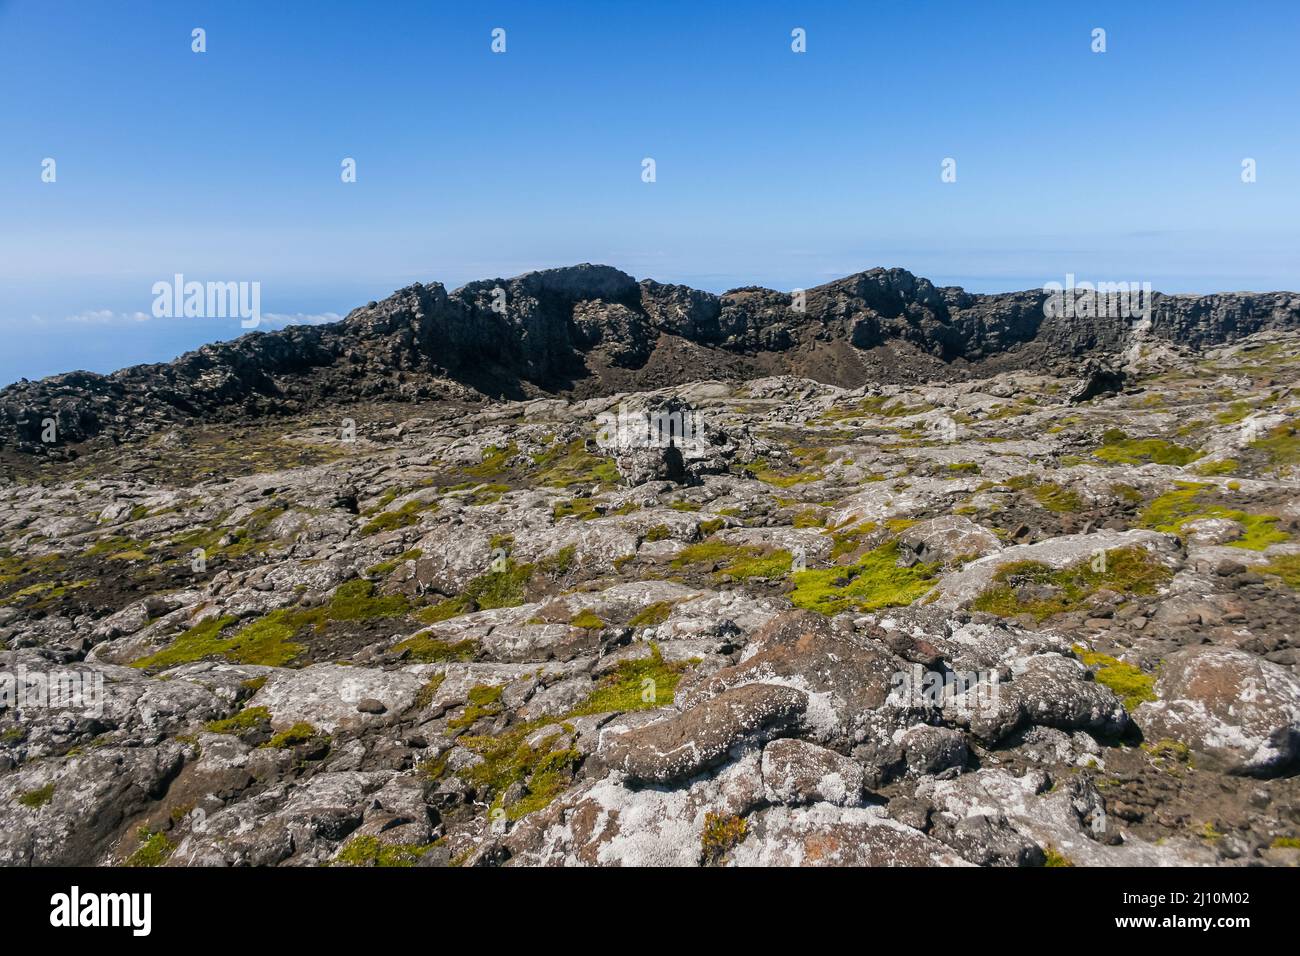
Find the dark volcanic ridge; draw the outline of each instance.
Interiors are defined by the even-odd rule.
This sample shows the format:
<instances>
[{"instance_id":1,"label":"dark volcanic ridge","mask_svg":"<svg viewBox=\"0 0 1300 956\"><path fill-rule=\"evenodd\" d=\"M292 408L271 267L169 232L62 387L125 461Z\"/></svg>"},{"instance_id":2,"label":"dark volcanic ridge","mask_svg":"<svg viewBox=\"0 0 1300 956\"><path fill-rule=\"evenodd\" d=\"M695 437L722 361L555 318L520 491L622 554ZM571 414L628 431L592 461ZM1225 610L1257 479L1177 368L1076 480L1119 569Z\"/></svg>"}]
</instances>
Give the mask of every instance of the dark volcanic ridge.
<instances>
[{"instance_id":1,"label":"dark volcanic ridge","mask_svg":"<svg viewBox=\"0 0 1300 956\"><path fill-rule=\"evenodd\" d=\"M776 374L792 374L839 386L963 379L1012 370L1077 371L1081 358L1113 363L1140 337L1195 350L1232 342L1256 332L1300 327L1300 294L1285 292L1196 296L1151 294L1149 323L1119 316L1047 315L1043 290L984 295L938 286L903 269L872 269L805 291L802 312L791 294L753 286L718 294L633 277L610 266L584 264L474 282L450 293L439 283L413 285L355 310L340 322L250 334L185 354L171 363L134 366L107 376L78 371L0 389L0 449L66 456L89 439L123 442L178 424L289 414L360 401L418 401L439 398L522 398L542 394L586 397L710 379L744 380ZM47 420L56 422L58 442L41 442Z\"/></svg>"}]
</instances>

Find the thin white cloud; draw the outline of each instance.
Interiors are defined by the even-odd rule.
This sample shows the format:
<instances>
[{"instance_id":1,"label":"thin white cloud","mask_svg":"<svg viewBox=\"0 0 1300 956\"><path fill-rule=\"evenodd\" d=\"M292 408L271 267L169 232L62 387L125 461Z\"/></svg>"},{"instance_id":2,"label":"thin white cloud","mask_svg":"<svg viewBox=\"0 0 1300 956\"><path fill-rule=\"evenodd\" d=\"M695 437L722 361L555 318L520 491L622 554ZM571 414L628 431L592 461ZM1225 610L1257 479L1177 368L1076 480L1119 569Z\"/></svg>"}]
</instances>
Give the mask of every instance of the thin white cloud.
<instances>
[{"instance_id":1,"label":"thin white cloud","mask_svg":"<svg viewBox=\"0 0 1300 956\"><path fill-rule=\"evenodd\" d=\"M130 313L121 312L105 309L100 310L88 310L65 317L64 321L73 323L102 325L118 323L136 323L151 320L151 314L138 311Z\"/></svg>"}]
</instances>

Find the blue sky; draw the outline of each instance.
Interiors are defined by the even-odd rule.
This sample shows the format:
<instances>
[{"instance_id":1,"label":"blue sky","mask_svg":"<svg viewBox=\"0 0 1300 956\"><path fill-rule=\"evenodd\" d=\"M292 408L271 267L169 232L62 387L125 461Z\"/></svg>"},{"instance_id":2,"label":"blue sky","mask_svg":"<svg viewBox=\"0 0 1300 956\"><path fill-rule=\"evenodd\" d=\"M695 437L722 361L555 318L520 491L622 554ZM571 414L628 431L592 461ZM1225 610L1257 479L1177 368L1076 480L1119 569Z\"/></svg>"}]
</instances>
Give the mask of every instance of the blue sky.
<instances>
[{"instance_id":1,"label":"blue sky","mask_svg":"<svg viewBox=\"0 0 1300 956\"><path fill-rule=\"evenodd\" d=\"M76 368L108 371L242 333L237 319L149 319L153 283L183 272L190 280L260 281L267 324L340 313L418 279L448 284L586 260L610 263L635 274L721 291L737 285L807 286L876 265L896 266L980 292L1027 288L1065 277L1151 282L1160 291L1300 289L1300 4L959 2L727 3L222 3L0 0L0 384ZM357 183L340 182L342 158L356 158ZM1242 158L1256 159L1258 182L1241 183ZM792 28L807 30L807 53L790 51ZM207 30L207 53L191 52L192 28ZM940 182L943 158L957 159L957 182ZM506 29L507 53L490 52L494 27ZM1107 53L1090 51L1093 28L1106 29ZM57 182L41 182L43 158L57 160ZM642 158L656 160L657 182L641 182Z\"/></svg>"}]
</instances>

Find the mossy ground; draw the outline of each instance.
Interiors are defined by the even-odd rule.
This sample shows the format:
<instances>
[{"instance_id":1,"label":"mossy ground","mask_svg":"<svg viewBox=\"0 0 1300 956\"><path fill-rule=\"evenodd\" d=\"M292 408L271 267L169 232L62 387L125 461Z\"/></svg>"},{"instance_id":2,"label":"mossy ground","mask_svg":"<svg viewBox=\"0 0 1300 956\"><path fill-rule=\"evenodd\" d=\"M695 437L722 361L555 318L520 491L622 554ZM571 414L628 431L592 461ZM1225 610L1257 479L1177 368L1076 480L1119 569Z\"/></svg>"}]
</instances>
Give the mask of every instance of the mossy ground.
<instances>
[{"instance_id":1,"label":"mossy ground","mask_svg":"<svg viewBox=\"0 0 1300 956\"><path fill-rule=\"evenodd\" d=\"M643 628L656 627L666 621L671 614L676 602L672 601L661 601L648 605L631 618L628 622L628 626L635 628Z\"/></svg>"},{"instance_id":2,"label":"mossy ground","mask_svg":"<svg viewBox=\"0 0 1300 956\"><path fill-rule=\"evenodd\" d=\"M1144 547L1133 546L1107 551L1101 568L1095 566L1095 559L1086 558L1061 570L1033 561L1012 562L998 568L991 584L971 605L971 609L1006 616L1028 614L1040 620L1078 607L1099 590L1106 589L1121 593L1151 594L1172 577L1172 572Z\"/></svg>"},{"instance_id":3,"label":"mossy ground","mask_svg":"<svg viewBox=\"0 0 1300 956\"><path fill-rule=\"evenodd\" d=\"M424 623L435 623L475 611L518 606L524 603L530 580L538 569L532 564L518 564L508 559L504 568L498 571L491 571L472 580L459 595L418 611L415 616Z\"/></svg>"},{"instance_id":4,"label":"mossy ground","mask_svg":"<svg viewBox=\"0 0 1300 956\"><path fill-rule=\"evenodd\" d=\"M532 477L537 484L565 488L581 484L614 485L622 479L612 458L594 454L586 450L586 442L582 439L576 439L564 446L557 445L533 457L534 471Z\"/></svg>"},{"instance_id":5,"label":"mossy ground","mask_svg":"<svg viewBox=\"0 0 1300 956\"><path fill-rule=\"evenodd\" d=\"M290 608L276 610L226 636L222 636L237 620L232 617L209 618L178 636L167 648L132 662L132 666L144 669L159 669L209 658L219 658L232 662L286 667L302 654L306 647L291 640L309 626L321 631L331 622L357 621L403 616L411 610L407 601L402 595L376 595L373 582L355 579L339 586L329 604L311 609Z\"/></svg>"},{"instance_id":6,"label":"mossy ground","mask_svg":"<svg viewBox=\"0 0 1300 956\"><path fill-rule=\"evenodd\" d=\"M589 498L576 498L559 502L554 506L552 514L553 520L558 521L571 516L582 521L592 520L601 517L602 512L593 499Z\"/></svg>"},{"instance_id":7,"label":"mossy ground","mask_svg":"<svg viewBox=\"0 0 1300 956\"><path fill-rule=\"evenodd\" d=\"M1271 430L1268 436L1251 443L1251 447L1263 452L1272 466L1279 468L1300 464L1300 435L1293 424L1285 423Z\"/></svg>"},{"instance_id":8,"label":"mossy ground","mask_svg":"<svg viewBox=\"0 0 1300 956\"><path fill-rule=\"evenodd\" d=\"M792 570L793 556L789 551L753 545L728 544L720 541L708 540L682 548L671 564L674 569L700 569L711 570L718 576L728 575L737 580L763 579L779 578Z\"/></svg>"},{"instance_id":9,"label":"mossy ground","mask_svg":"<svg viewBox=\"0 0 1300 956\"><path fill-rule=\"evenodd\" d=\"M385 867L413 867L428 850L435 846L437 842L423 845L383 843L375 836L363 835L352 838L339 851L331 865L338 866Z\"/></svg>"},{"instance_id":10,"label":"mossy ground","mask_svg":"<svg viewBox=\"0 0 1300 956\"><path fill-rule=\"evenodd\" d=\"M448 729L455 730L467 728L483 718L498 716L502 711L500 700L504 689L503 685L475 685L468 693L468 702L462 714L448 722Z\"/></svg>"},{"instance_id":11,"label":"mossy ground","mask_svg":"<svg viewBox=\"0 0 1300 956\"><path fill-rule=\"evenodd\" d=\"M175 850L176 844L163 833L154 833L142 828L139 832L139 846L122 864L127 867L155 867L164 864Z\"/></svg>"},{"instance_id":12,"label":"mossy ground","mask_svg":"<svg viewBox=\"0 0 1300 956\"><path fill-rule=\"evenodd\" d=\"M1238 522L1243 528L1243 534L1239 539L1229 542L1229 546L1251 550L1262 551L1271 545L1289 540L1290 535L1277 527L1279 519L1275 516L1250 513L1239 509L1229 508L1216 503L1214 486L1201 483L1179 482L1176 489L1153 500L1141 512L1139 520L1142 526L1169 533L1182 535L1187 524L1203 519L1224 519Z\"/></svg>"},{"instance_id":13,"label":"mossy ground","mask_svg":"<svg viewBox=\"0 0 1300 956\"><path fill-rule=\"evenodd\" d=\"M309 742L322 735L314 726L306 722L299 722L276 734L262 746L269 749L287 749Z\"/></svg>"},{"instance_id":14,"label":"mossy ground","mask_svg":"<svg viewBox=\"0 0 1300 956\"><path fill-rule=\"evenodd\" d=\"M55 783L50 783L41 787L26 791L19 794L16 799L19 804L32 809L38 809L46 805L52 800L55 789Z\"/></svg>"},{"instance_id":15,"label":"mossy ground","mask_svg":"<svg viewBox=\"0 0 1300 956\"><path fill-rule=\"evenodd\" d=\"M1267 564L1256 567L1259 571L1280 577L1284 583L1294 589L1300 590L1300 555L1295 554L1277 555Z\"/></svg>"},{"instance_id":16,"label":"mossy ground","mask_svg":"<svg viewBox=\"0 0 1300 956\"><path fill-rule=\"evenodd\" d=\"M1101 653L1087 649L1080 645L1075 645L1074 650L1084 664L1091 668L1096 668L1094 675L1096 682L1108 687L1120 698L1127 711L1132 712L1140 703L1157 700L1154 688L1156 675L1148 674L1137 667Z\"/></svg>"},{"instance_id":17,"label":"mossy ground","mask_svg":"<svg viewBox=\"0 0 1300 956\"><path fill-rule=\"evenodd\" d=\"M1078 493L1052 481L1042 481L1032 476L1025 475L1016 477L1004 483L1006 487L1030 494L1037 503L1047 510L1057 514L1076 513L1083 509L1083 501Z\"/></svg>"},{"instance_id":18,"label":"mossy ground","mask_svg":"<svg viewBox=\"0 0 1300 956\"><path fill-rule=\"evenodd\" d=\"M596 630L604 628L607 624L592 609L583 609L570 620L569 625L587 630Z\"/></svg>"},{"instance_id":19,"label":"mossy ground","mask_svg":"<svg viewBox=\"0 0 1300 956\"><path fill-rule=\"evenodd\" d=\"M701 835L701 855L704 865L710 865L720 861L735 847L742 842L748 831L747 821L738 816L707 811Z\"/></svg>"},{"instance_id":20,"label":"mossy ground","mask_svg":"<svg viewBox=\"0 0 1300 956\"><path fill-rule=\"evenodd\" d=\"M824 569L811 569L793 574L795 587L789 597L796 606L831 616L846 610L870 611L886 607L907 605L922 597L932 588L938 565L917 563L909 567L900 567L898 545L892 541L881 545L864 554L855 564Z\"/></svg>"},{"instance_id":21,"label":"mossy ground","mask_svg":"<svg viewBox=\"0 0 1300 956\"><path fill-rule=\"evenodd\" d=\"M665 662L658 645L651 643L651 653L648 657L620 662L617 669L599 682L590 694L575 708L567 714L565 718L616 711L631 711L666 706L672 703L676 687L689 662Z\"/></svg>"},{"instance_id":22,"label":"mossy ground","mask_svg":"<svg viewBox=\"0 0 1300 956\"><path fill-rule=\"evenodd\" d=\"M236 560L247 556L263 554L272 547L275 541L267 536L268 526L288 510L282 505L267 505L254 510L235 528L226 527L222 522L224 515L216 523L170 538L166 543L167 548L186 557L195 550L201 550L210 565ZM224 545L219 543L227 538L231 539ZM130 550L140 550L139 546Z\"/></svg>"},{"instance_id":23,"label":"mossy ground","mask_svg":"<svg viewBox=\"0 0 1300 956\"><path fill-rule=\"evenodd\" d=\"M405 562L418 559L423 556L423 550L416 548L407 551L391 559L376 564L367 569L367 574L374 577L384 577L390 574Z\"/></svg>"},{"instance_id":24,"label":"mossy ground","mask_svg":"<svg viewBox=\"0 0 1300 956\"><path fill-rule=\"evenodd\" d=\"M676 685L691 662L666 662L657 647L652 644L650 657L621 662L616 670L601 680L589 695L569 712L519 724L497 735L461 735L456 742L484 759L460 772L461 778L474 785L482 800L502 809L512 821L545 806L568 787L583 756L566 744L571 729L566 722L581 716L616 711L632 711L666 706L672 702ZM484 685L471 689L465 713L449 722L450 729L467 729L483 718L501 715L501 687ZM521 785L508 806L500 802L516 783ZM444 771L435 765L428 769L432 776ZM554 734L543 732L553 726Z\"/></svg>"},{"instance_id":25,"label":"mossy ground","mask_svg":"<svg viewBox=\"0 0 1300 956\"><path fill-rule=\"evenodd\" d=\"M438 638L427 632L422 632L404 640L395 645L393 650L397 652L409 651L411 660L422 663L461 662L468 662L473 660L479 652L479 643L471 638L453 642Z\"/></svg>"},{"instance_id":26,"label":"mossy ground","mask_svg":"<svg viewBox=\"0 0 1300 956\"><path fill-rule=\"evenodd\" d=\"M785 488L800 484L821 480L824 476L823 472L817 470L803 471L792 471L774 466L765 459L758 459L745 466L745 470L758 480L776 487Z\"/></svg>"},{"instance_id":27,"label":"mossy ground","mask_svg":"<svg viewBox=\"0 0 1300 956\"><path fill-rule=\"evenodd\" d=\"M363 536L394 530L418 524L424 514L437 511L438 503L419 499L412 499L396 509L380 513L364 525L360 531Z\"/></svg>"},{"instance_id":28,"label":"mossy ground","mask_svg":"<svg viewBox=\"0 0 1300 956\"><path fill-rule=\"evenodd\" d=\"M524 603L530 593L541 593L549 584L565 576L572 569L576 551L574 546L568 545L556 552L533 563L519 564L508 558L503 569L489 572L472 580L460 594L416 612L416 618L425 623L435 623L475 611L518 606Z\"/></svg>"},{"instance_id":29,"label":"mossy ground","mask_svg":"<svg viewBox=\"0 0 1300 956\"><path fill-rule=\"evenodd\" d=\"M1051 846L1044 847L1045 861L1043 866L1052 868L1073 867L1076 865L1068 857L1061 853Z\"/></svg>"},{"instance_id":30,"label":"mossy ground","mask_svg":"<svg viewBox=\"0 0 1300 956\"><path fill-rule=\"evenodd\" d=\"M213 733L237 735L245 731L251 730L270 723L271 717L270 711L265 707L247 707L231 717L220 720L211 721L204 726L206 730Z\"/></svg>"},{"instance_id":31,"label":"mossy ground","mask_svg":"<svg viewBox=\"0 0 1300 956\"><path fill-rule=\"evenodd\" d=\"M1091 452L1093 457L1106 463L1138 465L1150 463L1184 466L1201 457L1201 453L1194 449L1172 443L1162 439L1131 439L1123 431L1111 429L1102 436L1104 444Z\"/></svg>"}]
</instances>

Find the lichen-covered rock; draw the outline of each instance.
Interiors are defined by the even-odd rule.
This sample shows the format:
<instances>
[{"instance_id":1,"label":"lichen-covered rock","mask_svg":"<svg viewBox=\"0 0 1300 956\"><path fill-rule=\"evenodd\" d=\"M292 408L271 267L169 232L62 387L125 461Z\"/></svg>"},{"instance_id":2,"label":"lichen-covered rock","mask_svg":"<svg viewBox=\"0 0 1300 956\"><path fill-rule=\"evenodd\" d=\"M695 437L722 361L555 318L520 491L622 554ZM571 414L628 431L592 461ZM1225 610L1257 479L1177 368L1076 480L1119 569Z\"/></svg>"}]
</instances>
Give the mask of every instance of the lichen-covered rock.
<instances>
[{"instance_id":1,"label":"lichen-covered rock","mask_svg":"<svg viewBox=\"0 0 1300 956\"><path fill-rule=\"evenodd\" d=\"M758 683L725 690L673 717L619 734L609 734L602 740L602 756L607 765L624 773L631 781L663 784L688 778L716 764L737 744L787 730L806 710L809 700L804 692L789 687Z\"/></svg>"},{"instance_id":2,"label":"lichen-covered rock","mask_svg":"<svg viewBox=\"0 0 1300 956\"><path fill-rule=\"evenodd\" d=\"M1038 724L1066 729L1085 729L1105 735L1121 734L1128 725L1129 719L1123 705L1110 689L1087 678L1087 671L1078 661L1059 655L1040 655L1030 659L1007 690L1017 696L1029 720Z\"/></svg>"},{"instance_id":3,"label":"lichen-covered rock","mask_svg":"<svg viewBox=\"0 0 1300 956\"><path fill-rule=\"evenodd\" d=\"M250 702L250 706L268 708L272 722L277 729L304 722L321 731L332 733L341 728L352 728L371 722L384 720L387 712L400 713L411 706L424 682L414 674L365 668L321 664L302 669L276 672L257 692ZM384 710L359 711L357 704L368 698L381 704Z\"/></svg>"},{"instance_id":4,"label":"lichen-covered rock","mask_svg":"<svg viewBox=\"0 0 1300 956\"><path fill-rule=\"evenodd\" d=\"M913 728L901 734L900 743L909 771L921 775L937 773L952 768L963 767L967 761L969 753L964 733L948 728L921 725Z\"/></svg>"},{"instance_id":5,"label":"lichen-covered rock","mask_svg":"<svg viewBox=\"0 0 1300 956\"><path fill-rule=\"evenodd\" d=\"M1232 773L1265 776L1279 773L1295 760L1300 749L1300 682L1290 670L1234 648L1204 646L1181 650L1164 661L1155 687L1160 700L1141 704L1134 717L1149 741L1168 738L1188 745L1203 759Z\"/></svg>"},{"instance_id":6,"label":"lichen-covered rock","mask_svg":"<svg viewBox=\"0 0 1300 956\"><path fill-rule=\"evenodd\" d=\"M895 710L886 706L903 664L882 648L867 642L856 642L832 632L828 619L809 611L796 611L774 617L755 634L750 644L752 651L737 665L721 669L700 685L693 687L683 703L685 707L730 689L755 682L781 684L800 690L808 696L808 711L805 721L813 740L846 748L863 737L879 710Z\"/></svg>"},{"instance_id":7,"label":"lichen-covered rock","mask_svg":"<svg viewBox=\"0 0 1300 956\"><path fill-rule=\"evenodd\" d=\"M828 803L819 803L808 807L774 807L756 814L745 840L733 851L732 864L740 866L962 866L964 861L941 843L885 817L877 808L847 808Z\"/></svg>"},{"instance_id":8,"label":"lichen-covered rock","mask_svg":"<svg viewBox=\"0 0 1300 956\"><path fill-rule=\"evenodd\" d=\"M773 803L795 805L825 802L841 806L857 805L862 799L865 780L863 768L856 762L828 749L802 740L786 738L772 741L763 749L762 772L765 796Z\"/></svg>"},{"instance_id":9,"label":"lichen-covered rock","mask_svg":"<svg viewBox=\"0 0 1300 956\"><path fill-rule=\"evenodd\" d=\"M905 530L899 537L900 543L909 548L923 561L948 564L958 558L969 560L1001 550L1002 544L996 535L968 518L960 515L944 515L915 524Z\"/></svg>"}]
</instances>

